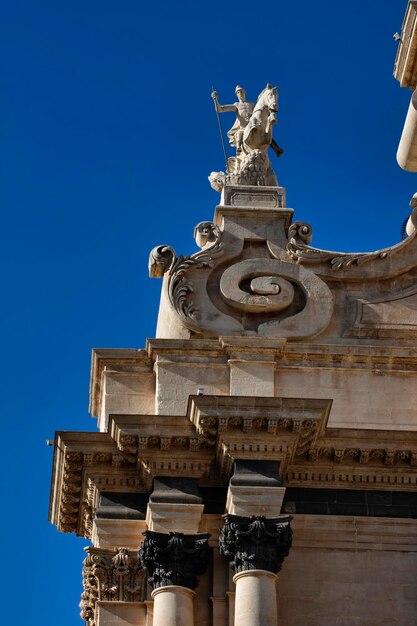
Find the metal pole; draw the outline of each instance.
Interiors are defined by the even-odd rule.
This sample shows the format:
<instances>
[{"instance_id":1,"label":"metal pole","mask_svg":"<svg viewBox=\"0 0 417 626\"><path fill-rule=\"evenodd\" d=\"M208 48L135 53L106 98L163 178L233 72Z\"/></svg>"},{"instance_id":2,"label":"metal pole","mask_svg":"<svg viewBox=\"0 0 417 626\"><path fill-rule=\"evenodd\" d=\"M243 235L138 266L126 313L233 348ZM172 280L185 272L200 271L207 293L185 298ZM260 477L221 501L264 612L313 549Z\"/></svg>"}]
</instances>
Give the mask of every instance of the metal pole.
<instances>
[{"instance_id":1,"label":"metal pole","mask_svg":"<svg viewBox=\"0 0 417 626\"><path fill-rule=\"evenodd\" d=\"M220 118L219 112L216 105L216 101L214 101L215 108L217 116L218 123L221 139L224 156L225 162L226 170L227 172L227 156L225 144L224 139L222 126ZM215 88L212 84L212 92L215 92Z\"/></svg>"}]
</instances>

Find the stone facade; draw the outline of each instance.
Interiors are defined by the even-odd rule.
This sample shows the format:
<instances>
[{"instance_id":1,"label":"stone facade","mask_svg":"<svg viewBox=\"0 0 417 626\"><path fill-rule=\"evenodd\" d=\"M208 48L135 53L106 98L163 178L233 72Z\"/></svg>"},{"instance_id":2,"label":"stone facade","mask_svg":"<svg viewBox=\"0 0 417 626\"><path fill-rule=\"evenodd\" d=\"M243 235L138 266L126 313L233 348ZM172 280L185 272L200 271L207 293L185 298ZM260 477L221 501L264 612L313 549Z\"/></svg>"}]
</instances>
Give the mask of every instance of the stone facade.
<instances>
[{"instance_id":1,"label":"stone facade","mask_svg":"<svg viewBox=\"0 0 417 626\"><path fill-rule=\"evenodd\" d=\"M143 350L98 350L93 353L90 411L97 417L100 433L57 432L50 516L59 529L93 540L85 566L82 615L91 625L160 624L236 625L275 624L282 626L337 624L414 624L417 602L411 590L417 567L414 536L417 532L417 424L415 418L417 363L414 347L417 330L417 241L415 233L389 249L361 255L329 252L310 247L311 226L292 221L292 210L286 208L284 188L224 188L213 222L198 224L195 235L202 251L189 257L179 256L168 246L160 246L150 254L150 275L164 277L157 335ZM121 579L113 559L126 560L129 554L129 578ZM100 577L114 582L99 585Z\"/></svg>"},{"instance_id":2,"label":"stone facade","mask_svg":"<svg viewBox=\"0 0 417 626\"><path fill-rule=\"evenodd\" d=\"M49 517L61 532L72 532L91 541L84 564L81 615L90 626L296 626L417 625L417 519L417 356L414 349L417 336L417 211L413 203L407 238L392 247L365 254L331 252L311 246L312 226L293 220L293 210L286 206L286 190L259 176L255 187L238 178L235 160L226 174L213 176L221 196L212 221L197 224L194 235L200 252L179 256L169 244L155 247L149 257L150 276L163 279L156 337L141 350L97 350L93 351L89 407L98 424L98 432L57 432ZM272 121L260 117L263 143L251 148L253 126L259 124L250 117L234 127L242 134L231 133L241 164L265 151L272 142ZM402 42L396 71L405 85L413 81L412 56L404 60ZM414 32L415 1L410 3L405 23L407 32ZM247 102L240 92L234 111ZM256 115L256 104L249 103L248 114ZM275 120L274 104L265 108ZM232 108L217 104L219 113Z\"/></svg>"}]
</instances>

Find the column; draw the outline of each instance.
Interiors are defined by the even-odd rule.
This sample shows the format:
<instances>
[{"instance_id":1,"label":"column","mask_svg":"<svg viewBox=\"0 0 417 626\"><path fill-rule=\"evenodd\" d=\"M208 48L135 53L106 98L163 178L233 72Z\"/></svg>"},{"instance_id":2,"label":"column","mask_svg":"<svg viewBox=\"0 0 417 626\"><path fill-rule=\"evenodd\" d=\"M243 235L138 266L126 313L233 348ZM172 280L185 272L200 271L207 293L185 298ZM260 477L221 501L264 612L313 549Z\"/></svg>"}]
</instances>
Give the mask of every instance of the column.
<instances>
[{"instance_id":1,"label":"column","mask_svg":"<svg viewBox=\"0 0 417 626\"><path fill-rule=\"evenodd\" d=\"M143 534L145 538L140 551L140 558L143 565L149 572L148 583L152 586L153 590L151 595L154 601L153 626L193 626L194 622L193 609L194 590L198 583L198 577L204 573L207 567L209 554L208 539L210 534L204 533L190 535L177 532L163 533L146 530Z\"/></svg>"},{"instance_id":2,"label":"column","mask_svg":"<svg viewBox=\"0 0 417 626\"><path fill-rule=\"evenodd\" d=\"M292 533L290 525L291 516L283 516L276 518L267 518L263 516L246 517L227 514L224 517L224 523L219 540L220 552L230 563L231 568L235 573L233 580L236 585L235 608L235 625L240 626L277 626L277 603L276 590L277 574L280 570L285 557L289 554L292 542Z\"/></svg>"}]
</instances>

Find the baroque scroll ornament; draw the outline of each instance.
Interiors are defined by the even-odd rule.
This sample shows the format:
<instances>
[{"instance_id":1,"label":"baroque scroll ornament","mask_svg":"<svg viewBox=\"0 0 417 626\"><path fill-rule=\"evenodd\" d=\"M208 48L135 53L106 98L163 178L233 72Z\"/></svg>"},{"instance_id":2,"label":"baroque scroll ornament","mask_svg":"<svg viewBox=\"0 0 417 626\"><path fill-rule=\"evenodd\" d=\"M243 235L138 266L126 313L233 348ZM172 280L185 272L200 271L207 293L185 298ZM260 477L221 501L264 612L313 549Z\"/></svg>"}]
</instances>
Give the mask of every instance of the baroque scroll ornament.
<instances>
[{"instance_id":1,"label":"baroque scroll ornament","mask_svg":"<svg viewBox=\"0 0 417 626\"><path fill-rule=\"evenodd\" d=\"M205 333L210 336L227 335L254 335L274 337L291 337L295 339L314 336L323 331L330 322L333 309L333 297L327 285L313 272L287 259L285 251L267 241L262 242L263 249L255 249L256 255L245 259L243 252L244 241L226 231L222 232L218 226L211 222L202 222L196 228L194 234L197 244L203 249L192 256L177 256L170 246L158 246L151 251L149 262L150 277L164 277L164 303L168 303L183 327L194 333Z\"/></svg>"},{"instance_id":2,"label":"baroque scroll ornament","mask_svg":"<svg viewBox=\"0 0 417 626\"><path fill-rule=\"evenodd\" d=\"M200 316L200 310L193 300L194 287L192 281L188 280L187 273L190 269L196 268L201 269L211 269L214 265L214 261L223 254L224 246L222 239L222 234L218 226L211 222L201 222L195 227L194 236L197 244L202 250L190 256L181 256L177 257L175 251L172 247L164 245L155 247L150 253L149 262L149 277L162 277L166 272L168 276L167 292L172 306L177 313L190 327L194 327Z\"/></svg>"},{"instance_id":3,"label":"baroque scroll ornament","mask_svg":"<svg viewBox=\"0 0 417 626\"><path fill-rule=\"evenodd\" d=\"M386 259L398 253L404 248L408 247L413 238L416 236L417 230L413 231L411 235L401 242L388 248L367 253L343 253L318 249L310 246L312 235L312 228L310 224L303 222L294 222L290 227L288 231L289 241L287 247L287 252L291 258L302 264L318 264L323 263L329 265L333 272L337 272L355 267L360 267L373 261ZM417 212L412 217L417 222Z\"/></svg>"}]
</instances>

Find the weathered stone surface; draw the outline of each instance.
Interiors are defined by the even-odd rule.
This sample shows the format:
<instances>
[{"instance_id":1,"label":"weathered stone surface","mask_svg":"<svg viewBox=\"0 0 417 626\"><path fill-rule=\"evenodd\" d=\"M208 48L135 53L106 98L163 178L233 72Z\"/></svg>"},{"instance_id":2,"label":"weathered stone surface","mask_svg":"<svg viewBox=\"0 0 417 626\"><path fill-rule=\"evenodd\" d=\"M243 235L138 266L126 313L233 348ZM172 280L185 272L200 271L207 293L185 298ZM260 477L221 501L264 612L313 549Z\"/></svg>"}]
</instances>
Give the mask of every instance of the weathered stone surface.
<instances>
[{"instance_id":1,"label":"weathered stone surface","mask_svg":"<svg viewBox=\"0 0 417 626\"><path fill-rule=\"evenodd\" d=\"M414 624L417 599L411 592L417 572L416 531L416 520L403 520L311 515L293 515L292 527L294 534L290 556L284 563L278 586L278 613L283 626L298 626L302 623L310 626L335 625L378 626L382 624L404 626Z\"/></svg>"}]
</instances>

